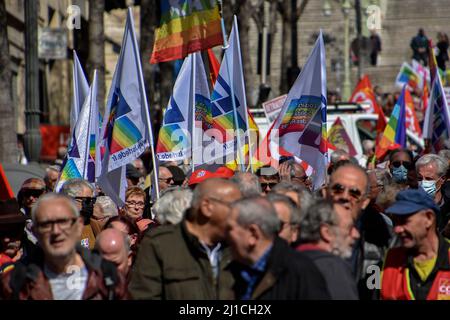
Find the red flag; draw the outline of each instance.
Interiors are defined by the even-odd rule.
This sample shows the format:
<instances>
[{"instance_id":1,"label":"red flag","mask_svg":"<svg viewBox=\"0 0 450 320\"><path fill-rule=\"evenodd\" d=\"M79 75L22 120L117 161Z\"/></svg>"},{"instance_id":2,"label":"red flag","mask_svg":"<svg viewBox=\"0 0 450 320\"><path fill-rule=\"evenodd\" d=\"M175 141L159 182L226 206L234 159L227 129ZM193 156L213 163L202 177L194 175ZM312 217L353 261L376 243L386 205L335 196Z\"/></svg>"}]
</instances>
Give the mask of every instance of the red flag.
<instances>
[{"instance_id":1,"label":"red flag","mask_svg":"<svg viewBox=\"0 0 450 320\"><path fill-rule=\"evenodd\" d=\"M215 83L219 72L220 66L220 65L217 59L212 50L213 49L208 49L207 52L208 58L208 62L210 73L210 79L213 86L214 86Z\"/></svg>"},{"instance_id":2,"label":"red flag","mask_svg":"<svg viewBox=\"0 0 450 320\"><path fill-rule=\"evenodd\" d=\"M5 173L1 164L0 165L0 200L6 200L15 197L11 187Z\"/></svg>"},{"instance_id":3,"label":"red flag","mask_svg":"<svg viewBox=\"0 0 450 320\"><path fill-rule=\"evenodd\" d=\"M406 109L405 107L406 118L405 120L406 128L413 132L419 136L423 134L422 133L416 114L414 104L412 97L409 91L407 90L406 89L405 96L405 101Z\"/></svg>"},{"instance_id":4,"label":"red flag","mask_svg":"<svg viewBox=\"0 0 450 320\"><path fill-rule=\"evenodd\" d=\"M427 83L425 81L421 101L421 110L424 116L425 116L426 110L428 106L429 92Z\"/></svg>"},{"instance_id":5,"label":"red flag","mask_svg":"<svg viewBox=\"0 0 450 320\"><path fill-rule=\"evenodd\" d=\"M364 75L355 88L353 93L350 99L351 102L358 103L366 102L370 104L370 107L366 109L366 113L373 113L378 114L378 119L376 127L377 135L377 141L382 134L386 126L386 121L384 113L382 109L376 101L375 95L370 81L368 75Z\"/></svg>"}]
</instances>

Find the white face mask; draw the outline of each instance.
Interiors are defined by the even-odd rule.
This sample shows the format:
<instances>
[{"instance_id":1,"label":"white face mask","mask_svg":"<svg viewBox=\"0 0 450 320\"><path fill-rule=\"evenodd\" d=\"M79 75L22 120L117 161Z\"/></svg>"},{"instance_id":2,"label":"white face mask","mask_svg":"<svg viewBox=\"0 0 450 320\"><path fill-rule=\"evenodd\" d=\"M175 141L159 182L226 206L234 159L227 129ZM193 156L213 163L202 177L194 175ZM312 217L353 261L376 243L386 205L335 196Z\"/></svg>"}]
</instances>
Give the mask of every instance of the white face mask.
<instances>
[{"instance_id":1,"label":"white face mask","mask_svg":"<svg viewBox=\"0 0 450 320\"><path fill-rule=\"evenodd\" d=\"M432 197L434 197L436 193L437 188L436 187L436 181L434 180L422 180L421 182L420 180L419 186L428 194Z\"/></svg>"}]
</instances>

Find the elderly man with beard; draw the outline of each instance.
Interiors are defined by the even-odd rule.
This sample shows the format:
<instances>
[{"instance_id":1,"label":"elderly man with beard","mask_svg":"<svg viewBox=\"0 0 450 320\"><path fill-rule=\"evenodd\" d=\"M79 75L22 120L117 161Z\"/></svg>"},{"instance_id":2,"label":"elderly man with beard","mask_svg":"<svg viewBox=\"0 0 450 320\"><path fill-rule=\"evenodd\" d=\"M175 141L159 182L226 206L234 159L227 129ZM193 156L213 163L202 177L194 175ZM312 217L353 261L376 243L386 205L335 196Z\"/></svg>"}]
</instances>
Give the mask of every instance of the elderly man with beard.
<instances>
[{"instance_id":1,"label":"elderly man with beard","mask_svg":"<svg viewBox=\"0 0 450 320\"><path fill-rule=\"evenodd\" d=\"M385 211L393 216L394 231L401 241L401 246L388 250L384 263L381 282L381 299L388 300L450 300L450 242L437 233L437 216L439 212L439 208L430 196L420 189L416 190L411 189L399 192L393 205Z\"/></svg>"},{"instance_id":2,"label":"elderly man with beard","mask_svg":"<svg viewBox=\"0 0 450 320\"><path fill-rule=\"evenodd\" d=\"M359 237L359 233L354 226L354 222L350 213L340 206L333 207L332 203L326 200L317 202L308 208L300 224L300 244L297 248L298 251L302 252L314 262L321 272L326 282L328 290L332 299L339 300L358 300L358 293L355 280L351 272L350 265L344 259L350 258L352 254L352 247L354 243Z\"/></svg>"},{"instance_id":3,"label":"elderly man with beard","mask_svg":"<svg viewBox=\"0 0 450 320\"><path fill-rule=\"evenodd\" d=\"M112 263L102 260L100 256L92 254L78 245L83 225L77 206L72 199L64 195L52 193L48 193L37 201L32 211L33 230L37 238L41 251L26 262L20 262L16 263L13 270L4 274L1 280L0 297L4 299L35 300L71 300L100 299L124 299L127 295L125 282Z\"/></svg>"}]
</instances>

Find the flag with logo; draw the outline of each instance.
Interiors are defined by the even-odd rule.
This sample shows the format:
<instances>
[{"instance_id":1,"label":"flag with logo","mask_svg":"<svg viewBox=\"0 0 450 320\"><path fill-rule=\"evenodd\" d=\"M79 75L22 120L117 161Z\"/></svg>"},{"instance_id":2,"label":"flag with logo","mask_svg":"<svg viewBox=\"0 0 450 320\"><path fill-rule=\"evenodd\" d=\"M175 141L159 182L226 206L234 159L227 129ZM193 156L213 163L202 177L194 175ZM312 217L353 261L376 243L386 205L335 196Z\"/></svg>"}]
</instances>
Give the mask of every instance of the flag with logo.
<instances>
[{"instance_id":1,"label":"flag with logo","mask_svg":"<svg viewBox=\"0 0 450 320\"><path fill-rule=\"evenodd\" d=\"M313 189L317 190L325 183L328 160L327 152L326 109L326 65L325 52L322 31L319 36L301 72L289 92L280 114L269 131L265 140L268 146L263 143L258 150L257 157L261 160L268 156L274 159L287 153L300 159L312 167L314 171L312 175Z\"/></svg>"},{"instance_id":2,"label":"flag with logo","mask_svg":"<svg viewBox=\"0 0 450 320\"><path fill-rule=\"evenodd\" d=\"M418 76L419 81L418 86L423 92L424 86L428 83L430 83L430 70L419 62L417 60L413 59L411 65L414 70Z\"/></svg>"},{"instance_id":3,"label":"flag with logo","mask_svg":"<svg viewBox=\"0 0 450 320\"><path fill-rule=\"evenodd\" d=\"M95 158L96 154L95 149L91 153L91 144L95 143L98 133L98 115L97 90L97 71L94 71L93 81L78 117L66 157L63 163L61 171L55 189L57 193L66 181L77 178L80 178L92 183L95 183ZM91 143L91 137L95 140Z\"/></svg>"},{"instance_id":4,"label":"flag with logo","mask_svg":"<svg viewBox=\"0 0 450 320\"><path fill-rule=\"evenodd\" d=\"M356 155L357 153L351 140L344 127L340 117L337 117L335 121L330 129L327 134L328 142L332 147L331 149L335 148L336 149L341 149L347 152L352 157Z\"/></svg>"},{"instance_id":5,"label":"flag with logo","mask_svg":"<svg viewBox=\"0 0 450 320\"><path fill-rule=\"evenodd\" d=\"M381 136L386 126L386 119L384 113L382 109L378 104L376 100L375 94L368 75L364 75L359 82L355 88L351 97L350 96L350 101L356 103L362 103L363 106L367 103L369 107L364 109L366 112L372 114L378 114L377 126L376 124L377 140Z\"/></svg>"},{"instance_id":6,"label":"flag with logo","mask_svg":"<svg viewBox=\"0 0 450 320\"><path fill-rule=\"evenodd\" d=\"M215 84L211 96L211 110L214 129L218 130L217 140L223 144L224 155L237 152L239 158L239 154L242 154L242 150L236 151L236 148L243 147L246 142L245 137L248 127L248 115L245 90L245 86L243 74L243 69L239 39L239 34L237 20L236 16L234 16L233 26L229 38L229 45L225 52ZM232 90L234 93L234 99L236 110L233 109ZM234 135L229 134L230 129L235 131ZM241 158L240 163L244 163L244 159Z\"/></svg>"},{"instance_id":7,"label":"flag with logo","mask_svg":"<svg viewBox=\"0 0 450 320\"><path fill-rule=\"evenodd\" d=\"M247 108L248 123L251 135L250 140L252 147L253 152L257 148L260 138L259 133L259 129L250 111ZM208 58L210 74L210 79L213 86L214 86L219 73L220 65L216 57L211 49L208 49ZM233 170L237 170L238 165L236 160L231 162L226 165ZM243 152L247 160L249 156L249 151L248 144L245 144L243 148Z\"/></svg>"},{"instance_id":8,"label":"flag with logo","mask_svg":"<svg viewBox=\"0 0 450 320\"><path fill-rule=\"evenodd\" d=\"M406 103L405 98L408 86L404 85L400 96L398 100L395 105L387 125L381 138L379 143L377 144L375 153L378 159L382 159L388 150L393 147L396 146L404 148L406 147Z\"/></svg>"},{"instance_id":9,"label":"flag with logo","mask_svg":"<svg viewBox=\"0 0 450 320\"><path fill-rule=\"evenodd\" d=\"M125 176L125 165L136 159L152 141L152 132L145 92L139 53L131 8L127 12L127 18L120 53L111 84L102 125L102 146L104 150L101 160L101 171L98 178L98 183L105 193L113 199L119 206L123 204L125 192L127 186Z\"/></svg>"},{"instance_id":10,"label":"flag with logo","mask_svg":"<svg viewBox=\"0 0 450 320\"><path fill-rule=\"evenodd\" d=\"M70 134L72 135L74 128L78 118L78 115L88 94L89 89L89 85L84 73L77 55L75 50L73 50L73 77L72 79L73 89L72 103L70 115Z\"/></svg>"},{"instance_id":11,"label":"flag with logo","mask_svg":"<svg viewBox=\"0 0 450 320\"><path fill-rule=\"evenodd\" d=\"M221 21L218 4L216 0L161 0L160 5L161 15L160 24L155 33L155 39L153 51L151 58L151 63L156 63L184 58L190 53L207 49L222 44L223 40L221 28Z\"/></svg>"},{"instance_id":12,"label":"flag with logo","mask_svg":"<svg viewBox=\"0 0 450 320\"><path fill-rule=\"evenodd\" d=\"M410 130L412 132L420 137L422 135L422 131L418 121L414 105L413 99L409 91L410 90L406 90L405 95L405 106L406 104L405 112L406 120L405 118L406 124L406 128Z\"/></svg>"},{"instance_id":13,"label":"flag with logo","mask_svg":"<svg viewBox=\"0 0 450 320\"><path fill-rule=\"evenodd\" d=\"M396 85L402 87L406 84L410 90L414 90L418 88L419 88L419 76L416 72L411 65L406 62L404 62L401 67L396 79Z\"/></svg>"},{"instance_id":14,"label":"flag with logo","mask_svg":"<svg viewBox=\"0 0 450 320\"><path fill-rule=\"evenodd\" d=\"M433 80L427 110L426 110L423 128L423 137L430 140L431 148L432 152L436 153L445 148L445 142L449 140L450 136L450 113L446 95L440 78L437 74L431 75Z\"/></svg>"}]
</instances>

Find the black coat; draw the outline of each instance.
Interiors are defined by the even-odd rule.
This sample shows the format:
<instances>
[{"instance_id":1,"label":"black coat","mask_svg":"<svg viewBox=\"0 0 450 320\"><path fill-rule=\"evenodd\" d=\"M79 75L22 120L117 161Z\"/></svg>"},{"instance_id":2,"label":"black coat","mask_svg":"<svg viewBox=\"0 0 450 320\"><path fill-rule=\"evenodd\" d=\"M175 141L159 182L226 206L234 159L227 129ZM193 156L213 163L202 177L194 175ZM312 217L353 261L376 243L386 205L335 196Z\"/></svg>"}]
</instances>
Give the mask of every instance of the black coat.
<instances>
[{"instance_id":1,"label":"black coat","mask_svg":"<svg viewBox=\"0 0 450 320\"><path fill-rule=\"evenodd\" d=\"M325 281L319 270L313 262L302 253L298 252L293 249L283 240L277 237L274 241L273 246L269 255L266 267L266 271L257 283L252 294L252 300L328 300L330 298ZM236 280L234 288L237 298L241 297L245 293L247 284L241 277L240 273L243 269L243 267L235 263L232 267Z\"/></svg>"}]
</instances>

